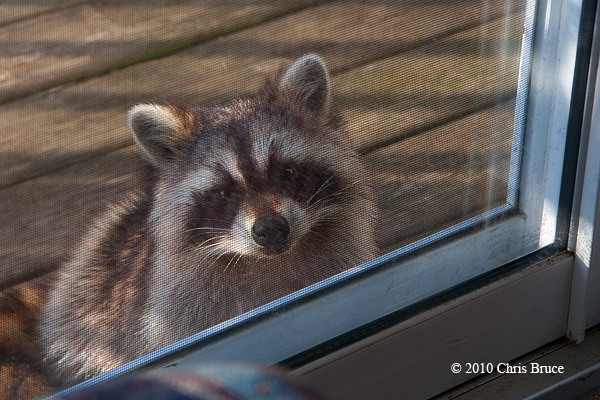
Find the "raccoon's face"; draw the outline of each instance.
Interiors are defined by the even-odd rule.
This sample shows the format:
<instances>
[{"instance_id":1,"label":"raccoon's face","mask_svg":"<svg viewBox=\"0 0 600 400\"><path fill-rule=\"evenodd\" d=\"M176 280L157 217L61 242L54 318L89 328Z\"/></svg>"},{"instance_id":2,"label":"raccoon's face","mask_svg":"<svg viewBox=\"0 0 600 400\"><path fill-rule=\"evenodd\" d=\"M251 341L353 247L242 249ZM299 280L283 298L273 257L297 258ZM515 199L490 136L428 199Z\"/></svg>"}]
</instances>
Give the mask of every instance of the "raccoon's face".
<instances>
[{"instance_id":1,"label":"raccoon's face","mask_svg":"<svg viewBox=\"0 0 600 400\"><path fill-rule=\"evenodd\" d=\"M209 248L214 247L216 251L258 256L273 256L284 253L308 234L321 235L322 223L333 217L343 203L344 196L343 177L330 166L313 158L304 159L290 158L273 139L270 143L266 160L262 163L258 162L254 149L248 148L241 158L233 152L225 152L224 157L231 157L225 162L218 161L198 174L194 172L188 176L184 185L190 194L186 202L186 232L185 239L188 245Z\"/></svg>"},{"instance_id":2,"label":"raccoon's face","mask_svg":"<svg viewBox=\"0 0 600 400\"><path fill-rule=\"evenodd\" d=\"M340 210L361 195L357 179L362 170L343 132L339 129L337 116L331 111L328 71L319 56L309 55L299 59L276 83L269 83L258 95L213 109L190 110L170 105L138 105L129 112L129 125L138 144L147 157L162 175L157 188L151 224L159 235L177 243L180 250L216 256L233 255L232 261L245 256L260 257L277 257L299 247L309 253L312 246L326 246Z\"/></svg>"}]
</instances>

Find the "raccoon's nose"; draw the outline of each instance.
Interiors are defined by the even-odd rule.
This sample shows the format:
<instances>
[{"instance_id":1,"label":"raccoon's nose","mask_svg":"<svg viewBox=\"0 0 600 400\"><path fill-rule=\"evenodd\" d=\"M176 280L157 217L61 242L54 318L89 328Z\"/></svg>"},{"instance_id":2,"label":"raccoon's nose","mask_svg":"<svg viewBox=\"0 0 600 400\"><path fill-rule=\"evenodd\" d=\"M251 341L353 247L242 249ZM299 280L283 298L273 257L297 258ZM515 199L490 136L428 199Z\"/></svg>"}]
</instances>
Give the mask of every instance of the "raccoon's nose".
<instances>
[{"instance_id":1,"label":"raccoon's nose","mask_svg":"<svg viewBox=\"0 0 600 400\"><path fill-rule=\"evenodd\" d=\"M268 247L276 246L285 243L288 238L290 231L289 225L286 219L280 216L264 216L257 219L252 226L252 236L256 243L261 246Z\"/></svg>"}]
</instances>

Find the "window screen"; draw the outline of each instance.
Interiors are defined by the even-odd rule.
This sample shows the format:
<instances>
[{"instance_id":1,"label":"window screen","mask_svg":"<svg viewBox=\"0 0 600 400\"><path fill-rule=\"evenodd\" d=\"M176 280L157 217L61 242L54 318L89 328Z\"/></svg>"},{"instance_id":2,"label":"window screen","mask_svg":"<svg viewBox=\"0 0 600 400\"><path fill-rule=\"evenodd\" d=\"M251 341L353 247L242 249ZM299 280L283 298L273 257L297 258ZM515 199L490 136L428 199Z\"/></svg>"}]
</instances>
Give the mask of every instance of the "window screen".
<instances>
[{"instance_id":1,"label":"window screen","mask_svg":"<svg viewBox=\"0 0 600 400\"><path fill-rule=\"evenodd\" d=\"M122 315L126 324L140 324L136 332L168 332L168 337L134 352L136 335L108 345L118 356L103 364L112 368L170 345L161 355L204 340L224 329L240 330L254 318L258 321L301 302L375 274L387 273L406 286L395 286L396 309L482 273L540 246L539 229L542 207L536 202L535 233L516 212L527 101L535 3L497 0L405 1L246 2L242 5L224 2L74 3L58 8L52 5L36 10L9 4L0 24L7 45L0 59L2 147L2 225L0 229L3 287L8 288L32 278L47 283L77 243L89 241L92 252L98 243L130 243L120 256L127 267L106 274L102 297L93 297L95 305L118 306L109 296L125 284L122 297L139 315ZM238 249L208 257L226 275L246 264L249 273L203 283L209 307L228 307L228 312L213 312L214 318L198 325L199 336L173 346L192 333L164 322L141 310L150 302L182 302L176 313L202 314L203 310L185 303L189 290L169 292L182 272L165 269L164 283L148 291L143 275L131 271L166 264L166 255L194 242L199 246L217 245L225 236L246 228L252 246L272 247L272 254L288 251L281 243L293 236L289 221L275 214L283 210L319 236L294 251L304 260L331 252L330 272L305 280L306 286L278 284L303 273L301 264L284 270L288 278L252 284L262 258ZM484 266L437 273L438 263L399 267L396 262L416 249L444 252L439 240L488 228L511 238L495 240ZM347 230L349 250L334 251L327 231L309 223L323 203L342 208L348 204L334 200L361 187L372 188L376 213L356 202L337 225ZM245 226L238 209L281 194L292 193L272 207L267 219ZM343 153L331 148L333 142L300 134L296 146L290 140L296 131L316 128L348 133ZM330 79L303 63L295 71L285 70L304 55L314 53L325 59ZM376 220L374 231L379 253L369 252L362 225L348 222L351 216ZM186 224L176 244L138 239L157 231L177 230L176 224ZM153 131L145 138L132 139L125 120L128 108L143 103L138 120L129 114L129 128ZM231 100L259 90L265 78L272 80L259 105ZM223 224L211 229L221 235L205 237L208 203ZM163 168L161 177L144 175L142 166L149 160ZM136 199L124 194L142 182L151 195ZM250 300L246 303L231 300L241 279ZM325 94L329 84L336 111L344 122L340 131ZM374 318L391 310L388 306L366 302ZM365 177L352 182L356 159L365 167ZM522 241L510 254L495 256L493 251L510 245ZM150 228L145 221L154 221L167 214L172 222ZM130 218L117 232L109 229L113 219L126 218ZM285 204L302 199L300 218ZM88 228L97 215L108 229ZM78 380L103 372L109 367L80 374ZM436 275L435 284L410 285ZM343 331L358 322L349 319L337 327ZM65 340L76 340L73 331L59 332ZM111 258L118 251L109 246L102 255ZM178 143L159 135L173 131ZM139 212L126 214L127 207L139 207ZM274 131L288 136L278 143ZM280 274L271 262L268 274ZM483 252L483 241L470 243ZM58 329L59 319L44 326ZM362 188L354 196L371 196ZM76 293L78 285L69 285L68 293ZM214 139L192 137L215 133ZM106 204L119 203L106 214ZM364 249L369 257L353 256ZM98 352L83 358L104 357ZM338 170L345 178L334 181ZM190 239L189 230L201 233ZM510 221L512 229L499 223Z\"/></svg>"}]
</instances>

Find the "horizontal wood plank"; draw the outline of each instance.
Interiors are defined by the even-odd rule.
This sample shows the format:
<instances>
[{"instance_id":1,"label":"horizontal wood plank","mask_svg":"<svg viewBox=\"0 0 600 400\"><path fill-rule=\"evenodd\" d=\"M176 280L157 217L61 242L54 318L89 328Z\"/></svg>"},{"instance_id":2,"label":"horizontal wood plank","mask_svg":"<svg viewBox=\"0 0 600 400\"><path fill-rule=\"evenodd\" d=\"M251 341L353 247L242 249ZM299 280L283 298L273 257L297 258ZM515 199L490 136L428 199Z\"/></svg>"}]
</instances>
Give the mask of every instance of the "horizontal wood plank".
<instances>
[{"instance_id":1,"label":"horizontal wood plank","mask_svg":"<svg viewBox=\"0 0 600 400\"><path fill-rule=\"evenodd\" d=\"M520 57L520 45L524 15L519 12L496 21L467 30L395 56L354 69L334 79L335 92L341 98L345 119L351 127L353 141L361 153L367 153L395 142L412 136L512 98L516 95Z\"/></svg>"},{"instance_id":2,"label":"horizontal wood plank","mask_svg":"<svg viewBox=\"0 0 600 400\"><path fill-rule=\"evenodd\" d=\"M505 203L507 196L508 179L512 139L515 101L507 101L371 153L365 156L365 161L372 174L373 185L377 188L378 204L381 212L378 231L380 244L386 251L390 251Z\"/></svg>"},{"instance_id":3,"label":"horizontal wood plank","mask_svg":"<svg viewBox=\"0 0 600 400\"><path fill-rule=\"evenodd\" d=\"M253 0L241 2L216 0L198 1L151 0L142 2L137 1L108 0L100 2L90 1L32 17L0 28L0 103L66 82L75 80L168 54L205 40L246 28L318 3L318 0Z\"/></svg>"},{"instance_id":4,"label":"horizontal wood plank","mask_svg":"<svg viewBox=\"0 0 600 400\"><path fill-rule=\"evenodd\" d=\"M78 4L91 1L89 0L3 0L0 4L0 26L5 26L12 23L43 14L59 10Z\"/></svg>"}]
</instances>

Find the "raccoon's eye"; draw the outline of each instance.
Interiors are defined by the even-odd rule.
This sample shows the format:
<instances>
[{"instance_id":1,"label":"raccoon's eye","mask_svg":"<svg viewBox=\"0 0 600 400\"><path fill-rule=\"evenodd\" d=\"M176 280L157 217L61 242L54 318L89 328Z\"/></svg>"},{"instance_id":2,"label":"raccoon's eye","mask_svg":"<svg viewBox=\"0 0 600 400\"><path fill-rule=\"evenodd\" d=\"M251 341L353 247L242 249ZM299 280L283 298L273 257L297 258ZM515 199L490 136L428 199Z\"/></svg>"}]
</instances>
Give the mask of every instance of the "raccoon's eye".
<instances>
[{"instance_id":1,"label":"raccoon's eye","mask_svg":"<svg viewBox=\"0 0 600 400\"><path fill-rule=\"evenodd\" d=\"M213 199L218 201L222 201L231 199L234 195L232 190L225 188L216 188L209 193L209 196Z\"/></svg>"},{"instance_id":2,"label":"raccoon's eye","mask_svg":"<svg viewBox=\"0 0 600 400\"><path fill-rule=\"evenodd\" d=\"M294 167L288 166L281 171L280 176L281 180L286 181L290 181L295 178L296 174L296 171Z\"/></svg>"}]
</instances>

